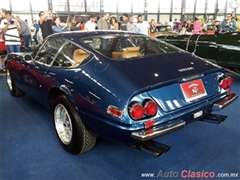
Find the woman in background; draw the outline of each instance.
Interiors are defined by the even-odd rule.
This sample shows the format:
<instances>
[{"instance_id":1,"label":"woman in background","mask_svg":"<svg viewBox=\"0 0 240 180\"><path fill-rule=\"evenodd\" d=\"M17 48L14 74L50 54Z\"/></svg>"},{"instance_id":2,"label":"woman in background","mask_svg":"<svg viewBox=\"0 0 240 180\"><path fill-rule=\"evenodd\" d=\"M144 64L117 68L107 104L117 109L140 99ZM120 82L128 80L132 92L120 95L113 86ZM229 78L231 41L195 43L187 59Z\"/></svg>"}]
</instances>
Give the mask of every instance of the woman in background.
<instances>
[{"instance_id":1,"label":"woman in background","mask_svg":"<svg viewBox=\"0 0 240 180\"><path fill-rule=\"evenodd\" d=\"M150 32L149 36L154 37L156 37L156 28L154 19L151 19L150 24L149 22L150 26Z\"/></svg>"},{"instance_id":2,"label":"woman in background","mask_svg":"<svg viewBox=\"0 0 240 180\"><path fill-rule=\"evenodd\" d=\"M65 26L60 25L61 21L60 23L60 18L58 17L54 17L53 20L52 27L53 33L57 33L62 32L69 31L69 26L67 22Z\"/></svg>"},{"instance_id":3,"label":"woman in background","mask_svg":"<svg viewBox=\"0 0 240 180\"><path fill-rule=\"evenodd\" d=\"M198 18L195 18L194 22L193 26L194 24L193 33L194 34L199 34L201 30L201 26L202 27L200 22L199 22Z\"/></svg>"},{"instance_id":4,"label":"woman in background","mask_svg":"<svg viewBox=\"0 0 240 180\"><path fill-rule=\"evenodd\" d=\"M119 30L119 25L116 18L115 17L111 17L110 20L110 29L113 30Z\"/></svg>"},{"instance_id":5,"label":"woman in background","mask_svg":"<svg viewBox=\"0 0 240 180\"><path fill-rule=\"evenodd\" d=\"M76 17L72 14L71 14L68 16L67 23L70 23L70 31L73 31L80 30L80 22L79 24L76 20Z\"/></svg>"}]
</instances>

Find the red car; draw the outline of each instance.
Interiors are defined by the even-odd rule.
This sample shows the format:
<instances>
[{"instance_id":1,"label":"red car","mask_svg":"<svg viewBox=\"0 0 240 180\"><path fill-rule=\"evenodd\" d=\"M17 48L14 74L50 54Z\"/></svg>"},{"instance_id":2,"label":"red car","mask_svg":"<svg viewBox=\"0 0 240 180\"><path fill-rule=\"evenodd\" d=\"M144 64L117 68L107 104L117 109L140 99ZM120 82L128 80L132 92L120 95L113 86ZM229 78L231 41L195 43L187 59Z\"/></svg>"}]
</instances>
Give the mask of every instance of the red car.
<instances>
[{"instance_id":1,"label":"red car","mask_svg":"<svg viewBox=\"0 0 240 180\"><path fill-rule=\"evenodd\" d=\"M7 53L7 51L4 40L0 39L0 55L6 55Z\"/></svg>"}]
</instances>

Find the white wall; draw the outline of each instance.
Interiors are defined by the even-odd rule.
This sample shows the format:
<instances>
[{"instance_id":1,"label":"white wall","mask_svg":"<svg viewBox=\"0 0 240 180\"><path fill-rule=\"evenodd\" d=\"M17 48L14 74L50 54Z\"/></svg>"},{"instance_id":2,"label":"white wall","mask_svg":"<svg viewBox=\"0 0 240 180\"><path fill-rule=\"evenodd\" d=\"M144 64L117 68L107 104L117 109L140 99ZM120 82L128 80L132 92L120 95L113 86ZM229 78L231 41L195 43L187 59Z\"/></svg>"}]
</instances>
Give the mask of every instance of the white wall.
<instances>
[{"instance_id":1,"label":"white wall","mask_svg":"<svg viewBox=\"0 0 240 180\"><path fill-rule=\"evenodd\" d=\"M166 22L169 22L170 16L171 15L160 15L159 19L160 17L159 21L163 24Z\"/></svg>"},{"instance_id":2,"label":"white wall","mask_svg":"<svg viewBox=\"0 0 240 180\"><path fill-rule=\"evenodd\" d=\"M157 15L147 15L147 21L150 22L152 20L150 19L154 19L157 24Z\"/></svg>"},{"instance_id":3,"label":"white wall","mask_svg":"<svg viewBox=\"0 0 240 180\"><path fill-rule=\"evenodd\" d=\"M165 22L169 22L170 18L170 15L160 15L160 22L163 24L165 24ZM179 14L175 14L177 15L172 15L172 21L173 23L174 19L178 19L177 20L181 19L181 15Z\"/></svg>"}]
</instances>

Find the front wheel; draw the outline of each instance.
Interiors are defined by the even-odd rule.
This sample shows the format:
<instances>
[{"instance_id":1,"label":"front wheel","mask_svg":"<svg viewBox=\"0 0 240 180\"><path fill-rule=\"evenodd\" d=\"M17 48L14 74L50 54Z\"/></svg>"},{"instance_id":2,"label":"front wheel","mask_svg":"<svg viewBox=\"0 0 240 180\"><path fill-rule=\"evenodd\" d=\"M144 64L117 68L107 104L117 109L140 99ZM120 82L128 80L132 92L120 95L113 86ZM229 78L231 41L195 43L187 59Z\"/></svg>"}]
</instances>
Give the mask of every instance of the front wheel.
<instances>
[{"instance_id":1,"label":"front wheel","mask_svg":"<svg viewBox=\"0 0 240 180\"><path fill-rule=\"evenodd\" d=\"M54 118L55 128L59 139L61 143L61 144L65 150L73 154L80 154L90 150L93 148L96 142L96 137L91 131L87 129L82 121L79 116L76 110L71 102L67 97L67 96L62 94L58 96L55 102L54 107Z\"/></svg>"}]
</instances>

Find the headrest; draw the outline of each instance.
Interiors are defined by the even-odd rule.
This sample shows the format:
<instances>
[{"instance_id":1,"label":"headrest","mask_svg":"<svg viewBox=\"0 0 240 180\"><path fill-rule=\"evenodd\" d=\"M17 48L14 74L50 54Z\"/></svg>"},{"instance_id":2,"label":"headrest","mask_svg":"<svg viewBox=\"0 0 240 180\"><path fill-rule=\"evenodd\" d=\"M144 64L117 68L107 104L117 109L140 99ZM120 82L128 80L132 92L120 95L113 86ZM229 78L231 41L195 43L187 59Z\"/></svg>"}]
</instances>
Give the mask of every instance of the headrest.
<instances>
[{"instance_id":1,"label":"headrest","mask_svg":"<svg viewBox=\"0 0 240 180\"><path fill-rule=\"evenodd\" d=\"M89 54L87 52L81 49L77 49L74 51L74 54L83 55Z\"/></svg>"},{"instance_id":2,"label":"headrest","mask_svg":"<svg viewBox=\"0 0 240 180\"><path fill-rule=\"evenodd\" d=\"M122 49L125 51L132 52L134 52L139 51L140 47L129 47L127 48Z\"/></svg>"}]
</instances>

